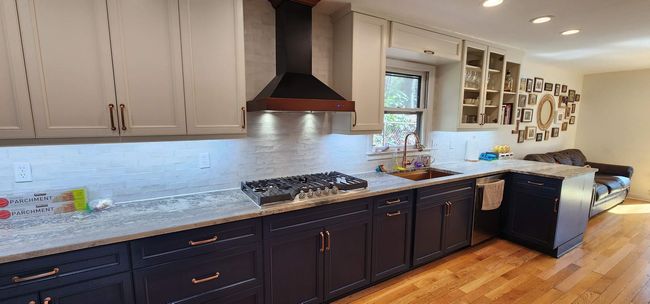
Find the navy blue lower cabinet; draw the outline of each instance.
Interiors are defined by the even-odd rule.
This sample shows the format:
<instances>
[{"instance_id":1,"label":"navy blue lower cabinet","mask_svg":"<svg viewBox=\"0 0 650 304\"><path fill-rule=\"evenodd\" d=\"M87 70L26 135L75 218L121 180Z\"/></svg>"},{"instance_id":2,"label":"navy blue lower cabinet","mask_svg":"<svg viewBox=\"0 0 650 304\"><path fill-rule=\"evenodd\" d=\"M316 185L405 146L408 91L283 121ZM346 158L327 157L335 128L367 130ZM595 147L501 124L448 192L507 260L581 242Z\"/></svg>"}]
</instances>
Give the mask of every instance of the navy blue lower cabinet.
<instances>
[{"instance_id":1,"label":"navy blue lower cabinet","mask_svg":"<svg viewBox=\"0 0 650 304\"><path fill-rule=\"evenodd\" d=\"M372 252L372 281L376 282L406 271L410 268L411 262L411 249L412 243L411 239L412 223L412 191L406 191L404 192L381 196L374 200L374 208Z\"/></svg>"},{"instance_id":2,"label":"navy blue lower cabinet","mask_svg":"<svg viewBox=\"0 0 650 304\"><path fill-rule=\"evenodd\" d=\"M186 303L210 303L243 290L260 286L262 281L262 244L254 244L232 248L225 250L192 257L140 269L134 270L134 277L137 303L141 304Z\"/></svg>"},{"instance_id":3,"label":"navy blue lower cabinet","mask_svg":"<svg viewBox=\"0 0 650 304\"><path fill-rule=\"evenodd\" d=\"M124 273L83 282L43 291L39 294L43 303L60 304L134 304L132 279L131 278L131 273Z\"/></svg>"},{"instance_id":4,"label":"navy blue lower cabinet","mask_svg":"<svg viewBox=\"0 0 650 304\"><path fill-rule=\"evenodd\" d=\"M32 294L28 295L20 296L8 299L0 299L0 303L5 304L38 304L42 303L40 302L38 294Z\"/></svg>"}]
</instances>

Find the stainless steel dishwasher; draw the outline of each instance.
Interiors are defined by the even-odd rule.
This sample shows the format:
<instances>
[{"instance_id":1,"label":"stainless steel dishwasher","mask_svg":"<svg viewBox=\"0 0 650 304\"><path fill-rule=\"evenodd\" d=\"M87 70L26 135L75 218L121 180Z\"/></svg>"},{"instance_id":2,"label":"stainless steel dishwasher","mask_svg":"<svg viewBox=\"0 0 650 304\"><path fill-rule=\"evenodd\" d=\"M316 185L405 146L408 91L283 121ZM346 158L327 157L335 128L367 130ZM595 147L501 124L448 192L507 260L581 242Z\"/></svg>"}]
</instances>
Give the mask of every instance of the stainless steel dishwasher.
<instances>
[{"instance_id":1,"label":"stainless steel dishwasher","mask_svg":"<svg viewBox=\"0 0 650 304\"><path fill-rule=\"evenodd\" d=\"M471 245L473 246L490 239L498 235L500 228L500 222L502 206L494 210L486 211L482 210L483 192L483 187L480 185L497 181L505 178L505 175L494 175L489 177L477 178L476 184L477 182L474 206L474 212L472 234ZM504 194L504 200L505 198L505 192Z\"/></svg>"}]
</instances>

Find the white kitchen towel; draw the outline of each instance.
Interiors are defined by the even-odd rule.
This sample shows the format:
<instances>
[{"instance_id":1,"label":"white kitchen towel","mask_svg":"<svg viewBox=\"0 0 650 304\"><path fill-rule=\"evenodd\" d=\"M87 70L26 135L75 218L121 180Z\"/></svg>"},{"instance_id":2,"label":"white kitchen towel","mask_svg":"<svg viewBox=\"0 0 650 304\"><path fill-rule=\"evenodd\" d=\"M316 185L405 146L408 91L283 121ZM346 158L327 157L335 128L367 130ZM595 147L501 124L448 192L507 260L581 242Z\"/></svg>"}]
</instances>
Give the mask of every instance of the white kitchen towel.
<instances>
[{"instance_id":1,"label":"white kitchen towel","mask_svg":"<svg viewBox=\"0 0 650 304\"><path fill-rule=\"evenodd\" d=\"M486 211L498 209L501 205L503 198L503 194L504 190L505 182L504 180L500 180L493 182L479 185L483 187L483 193L482 210Z\"/></svg>"}]
</instances>

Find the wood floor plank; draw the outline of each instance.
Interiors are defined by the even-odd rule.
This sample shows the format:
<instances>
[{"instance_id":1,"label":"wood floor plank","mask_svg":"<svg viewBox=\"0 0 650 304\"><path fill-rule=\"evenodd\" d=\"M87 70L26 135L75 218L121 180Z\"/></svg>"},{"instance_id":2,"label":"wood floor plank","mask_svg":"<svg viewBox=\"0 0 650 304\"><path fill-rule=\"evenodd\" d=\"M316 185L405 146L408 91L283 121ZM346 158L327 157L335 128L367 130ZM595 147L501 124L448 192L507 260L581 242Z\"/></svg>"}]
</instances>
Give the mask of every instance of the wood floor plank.
<instances>
[{"instance_id":1,"label":"wood floor plank","mask_svg":"<svg viewBox=\"0 0 650 304\"><path fill-rule=\"evenodd\" d=\"M337 304L411 304L452 303L456 304L505 303L527 304L534 303L650 303L650 214L626 214L614 208L612 212L606 212L590 220L583 244L560 259L556 259L507 241L498 239L492 240L475 247L469 248L386 281L335 302ZM633 205L646 203L629 199L624 205L629 209Z\"/></svg>"}]
</instances>

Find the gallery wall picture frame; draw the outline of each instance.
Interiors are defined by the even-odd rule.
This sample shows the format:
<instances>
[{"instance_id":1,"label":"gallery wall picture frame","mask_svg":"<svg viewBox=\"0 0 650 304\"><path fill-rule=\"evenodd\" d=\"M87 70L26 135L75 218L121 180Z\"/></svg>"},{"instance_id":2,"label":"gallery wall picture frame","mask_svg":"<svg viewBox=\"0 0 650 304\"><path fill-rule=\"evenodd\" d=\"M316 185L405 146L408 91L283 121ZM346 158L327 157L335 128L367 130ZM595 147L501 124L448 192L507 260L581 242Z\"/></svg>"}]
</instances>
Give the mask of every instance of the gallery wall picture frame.
<instances>
[{"instance_id":1,"label":"gallery wall picture frame","mask_svg":"<svg viewBox=\"0 0 650 304\"><path fill-rule=\"evenodd\" d=\"M529 78L529 79L526 80L526 87L525 91L529 93L533 91L534 84L534 80Z\"/></svg>"},{"instance_id":2,"label":"gallery wall picture frame","mask_svg":"<svg viewBox=\"0 0 650 304\"><path fill-rule=\"evenodd\" d=\"M567 131L568 129L568 124L569 123L566 122L562 123L561 127L561 131Z\"/></svg>"},{"instance_id":3,"label":"gallery wall picture frame","mask_svg":"<svg viewBox=\"0 0 650 304\"><path fill-rule=\"evenodd\" d=\"M561 128L553 127L551 133L551 137L559 137L560 129Z\"/></svg>"},{"instance_id":4,"label":"gallery wall picture frame","mask_svg":"<svg viewBox=\"0 0 650 304\"><path fill-rule=\"evenodd\" d=\"M548 83L548 82L544 84L544 91L552 92L553 91L553 87L554 87L553 83Z\"/></svg>"},{"instance_id":5,"label":"gallery wall picture frame","mask_svg":"<svg viewBox=\"0 0 650 304\"><path fill-rule=\"evenodd\" d=\"M518 133L517 143L523 143L525 141L526 137L526 131L524 130L519 130Z\"/></svg>"},{"instance_id":6,"label":"gallery wall picture frame","mask_svg":"<svg viewBox=\"0 0 650 304\"><path fill-rule=\"evenodd\" d=\"M566 108L565 106L565 114L564 116L565 120L569 119L571 116L571 107L567 106Z\"/></svg>"},{"instance_id":7,"label":"gallery wall picture frame","mask_svg":"<svg viewBox=\"0 0 650 304\"><path fill-rule=\"evenodd\" d=\"M518 102L517 106L520 108L524 108L526 106L527 98L528 100L528 95L526 94L520 94L518 97Z\"/></svg>"},{"instance_id":8,"label":"gallery wall picture frame","mask_svg":"<svg viewBox=\"0 0 650 304\"><path fill-rule=\"evenodd\" d=\"M574 114L576 111L576 105L574 102L571 106L571 114Z\"/></svg>"},{"instance_id":9,"label":"gallery wall picture frame","mask_svg":"<svg viewBox=\"0 0 650 304\"><path fill-rule=\"evenodd\" d=\"M561 123L564 119L564 111L561 112L556 114L556 118L555 122L556 124Z\"/></svg>"},{"instance_id":10,"label":"gallery wall picture frame","mask_svg":"<svg viewBox=\"0 0 650 304\"><path fill-rule=\"evenodd\" d=\"M535 77L534 79L534 83L533 92L537 92L539 93L543 92L544 86L544 79L542 78Z\"/></svg>"},{"instance_id":11,"label":"gallery wall picture frame","mask_svg":"<svg viewBox=\"0 0 650 304\"><path fill-rule=\"evenodd\" d=\"M522 109L517 109L515 118L517 122L518 121L521 119L521 113Z\"/></svg>"},{"instance_id":12,"label":"gallery wall picture frame","mask_svg":"<svg viewBox=\"0 0 650 304\"><path fill-rule=\"evenodd\" d=\"M567 93L568 87L567 85L562 85L561 93Z\"/></svg>"},{"instance_id":13,"label":"gallery wall picture frame","mask_svg":"<svg viewBox=\"0 0 650 304\"><path fill-rule=\"evenodd\" d=\"M574 125L576 122L576 116L571 116L569 122L569 124Z\"/></svg>"},{"instance_id":14,"label":"gallery wall picture frame","mask_svg":"<svg viewBox=\"0 0 650 304\"><path fill-rule=\"evenodd\" d=\"M554 96L560 96L561 86L560 84L555 84L554 92Z\"/></svg>"},{"instance_id":15,"label":"gallery wall picture frame","mask_svg":"<svg viewBox=\"0 0 650 304\"><path fill-rule=\"evenodd\" d=\"M539 142L543 141L544 133L537 133L536 136L536 141Z\"/></svg>"},{"instance_id":16,"label":"gallery wall picture frame","mask_svg":"<svg viewBox=\"0 0 650 304\"><path fill-rule=\"evenodd\" d=\"M558 101L558 108L565 108L567 104L567 96L559 96Z\"/></svg>"},{"instance_id":17,"label":"gallery wall picture frame","mask_svg":"<svg viewBox=\"0 0 650 304\"><path fill-rule=\"evenodd\" d=\"M578 102L580 101L580 94L576 94L575 97L575 101Z\"/></svg>"},{"instance_id":18,"label":"gallery wall picture frame","mask_svg":"<svg viewBox=\"0 0 650 304\"><path fill-rule=\"evenodd\" d=\"M526 134L526 140L534 140L537 133L537 128L533 126L529 126L525 128Z\"/></svg>"},{"instance_id":19,"label":"gallery wall picture frame","mask_svg":"<svg viewBox=\"0 0 650 304\"><path fill-rule=\"evenodd\" d=\"M568 102L573 102L575 101L576 91L574 90L569 90L568 93Z\"/></svg>"},{"instance_id":20,"label":"gallery wall picture frame","mask_svg":"<svg viewBox=\"0 0 650 304\"><path fill-rule=\"evenodd\" d=\"M534 109L523 109L522 112L521 116L522 114L521 122L528 123L532 122L533 120Z\"/></svg>"},{"instance_id":21,"label":"gallery wall picture frame","mask_svg":"<svg viewBox=\"0 0 650 304\"><path fill-rule=\"evenodd\" d=\"M529 94L528 101L528 105L537 105L537 94Z\"/></svg>"},{"instance_id":22,"label":"gallery wall picture frame","mask_svg":"<svg viewBox=\"0 0 650 304\"><path fill-rule=\"evenodd\" d=\"M550 130L546 130L544 133L544 138L545 142L547 140L549 140L550 136Z\"/></svg>"},{"instance_id":23,"label":"gallery wall picture frame","mask_svg":"<svg viewBox=\"0 0 650 304\"><path fill-rule=\"evenodd\" d=\"M519 91L523 91L522 92L526 90L527 80L527 78L521 78L520 80L519 87Z\"/></svg>"}]
</instances>

